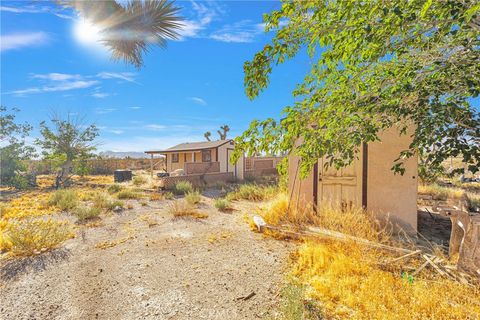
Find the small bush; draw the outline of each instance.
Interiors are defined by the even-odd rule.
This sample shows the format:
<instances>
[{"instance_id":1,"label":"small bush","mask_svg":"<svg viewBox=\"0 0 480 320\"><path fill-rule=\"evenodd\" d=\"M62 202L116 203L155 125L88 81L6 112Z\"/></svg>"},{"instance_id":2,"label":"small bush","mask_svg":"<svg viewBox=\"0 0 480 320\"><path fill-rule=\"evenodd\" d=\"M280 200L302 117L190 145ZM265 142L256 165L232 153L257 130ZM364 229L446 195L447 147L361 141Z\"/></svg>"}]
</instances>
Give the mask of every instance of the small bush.
<instances>
[{"instance_id":1,"label":"small bush","mask_svg":"<svg viewBox=\"0 0 480 320\"><path fill-rule=\"evenodd\" d=\"M231 203L227 199L222 198L215 200L214 206L220 211L227 211L232 210Z\"/></svg>"},{"instance_id":2,"label":"small bush","mask_svg":"<svg viewBox=\"0 0 480 320\"><path fill-rule=\"evenodd\" d=\"M72 213L77 217L79 222L81 222L85 221L89 219L97 218L100 214L101 213L101 209L97 207L90 207L82 205L75 208L76 209Z\"/></svg>"},{"instance_id":3,"label":"small bush","mask_svg":"<svg viewBox=\"0 0 480 320\"><path fill-rule=\"evenodd\" d=\"M142 201L140 202L141 206L146 206L149 204L145 201Z\"/></svg>"},{"instance_id":4,"label":"small bush","mask_svg":"<svg viewBox=\"0 0 480 320\"><path fill-rule=\"evenodd\" d=\"M126 189L117 193L117 198L120 199L139 199L143 198L143 194L140 193L132 190Z\"/></svg>"},{"instance_id":5,"label":"small bush","mask_svg":"<svg viewBox=\"0 0 480 320\"><path fill-rule=\"evenodd\" d=\"M78 197L77 193L73 190L67 189L63 189L65 190L58 190L53 194L48 203L51 205L57 206L60 210L65 211L71 210L71 209L75 208L78 204Z\"/></svg>"},{"instance_id":6,"label":"small bush","mask_svg":"<svg viewBox=\"0 0 480 320\"><path fill-rule=\"evenodd\" d=\"M95 207L103 209L107 208L112 200L109 194L104 192L99 192L94 195L92 200Z\"/></svg>"},{"instance_id":7,"label":"small bush","mask_svg":"<svg viewBox=\"0 0 480 320\"><path fill-rule=\"evenodd\" d=\"M278 192L277 188L274 186L262 186L255 184L245 184L241 185L239 189L228 194L227 199L231 201L236 200L240 200L242 199L252 201L258 201L270 199L274 197Z\"/></svg>"},{"instance_id":8,"label":"small bush","mask_svg":"<svg viewBox=\"0 0 480 320\"><path fill-rule=\"evenodd\" d=\"M114 184L110 186L109 186L107 190L110 194L116 193L121 191L124 190L124 187L118 184Z\"/></svg>"},{"instance_id":9,"label":"small bush","mask_svg":"<svg viewBox=\"0 0 480 320\"><path fill-rule=\"evenodd\" d=\"M23 219L21 220L13 221L9 223L6 235L7 240L9 243L9 251L15 255L29 255L36 254L56 248L64 241L74 236L67 222L61 222L50 219L46 220L40 219Z\"/></svg>"},{"instance_id":10,"label":"small bush","mask_svg":"<svg viewBox=\"0 0 480 320\"><path fill-rule=\"evenodd\" d=\"M105 208L109 211L111 211L118 207L122 209L125 207L124 202L119 200L113 200L111 201L110 201L107 208Z\"/></svg>"},{"instance_id":11,"label":"small bush","mask_svg":"<svg viewBox=\"0 0 480 320\"><path fill-rule=\"evenodd\" d=\"M176 183L174 187L173 192L178 195L183 195L189 193L193 191L193 187L191 183L188 181L180 181Z\"/></svg>"},{"instance_id":12,"label":"small bush","mask_svg":"<svg viewBox=\"0 0 480 320\"><path fill-rule=\"evenodd\" d=\"M163 194L164 199L167 200L171 200L175 199L174 194L171 192L167 192Z\"/></svg>"},{"instance_id":13,"label":"small bush","mask_svg":"<svg viewBox=\"0 0 480 320\"><path fill-rule=\"evenodd\" d=\"M131 204L128 204L127 207L127 209L131 210L132 209L135 207Z\"/></svg>"},{"instance_id":14,"label":"small bush","mask_svg":"<svg viewBox=\"0 0 480 320\"><path fill-rule=\"evenodd\" d=\"M178 200L171 203L168 207L168 212L174 216L175 217L191 217L199 219L203 219L208 217L208 215L204 213L198 212L193 206L182 200Z\"/></svg>"},{"instance_id":15,"label":"small bush","mask_svg":"<svg viewBox=\"0 0 480 320\"><path fill-rule=\"evenodd\" d=\"M199 192L197 191L191 191L193 192L188 192L185 197L186 202L191 205L193 206L197 204L201 201L201 196Z\"/></svg>"},{"instance_id":16,"label":"small bush","mask_svg":"<svg viewBox=\"0 0 480 320\"><path fill-rule=\"evenodd\" d=\"M150 201L159 201L163 200L164 197L163 196L161 193L154 193L150 194Z\"/></svg>"},{"instance_id":17,"label":"small bush","mask_svg":"<svg viewBox=\"0 0 480 320\"><path fill-rule=\"evenodd\" d=\"M140 186L146 184L148 181L146 177L142 176L134 176L132 181L135 186Z\"/></svg>"}]
</instances>

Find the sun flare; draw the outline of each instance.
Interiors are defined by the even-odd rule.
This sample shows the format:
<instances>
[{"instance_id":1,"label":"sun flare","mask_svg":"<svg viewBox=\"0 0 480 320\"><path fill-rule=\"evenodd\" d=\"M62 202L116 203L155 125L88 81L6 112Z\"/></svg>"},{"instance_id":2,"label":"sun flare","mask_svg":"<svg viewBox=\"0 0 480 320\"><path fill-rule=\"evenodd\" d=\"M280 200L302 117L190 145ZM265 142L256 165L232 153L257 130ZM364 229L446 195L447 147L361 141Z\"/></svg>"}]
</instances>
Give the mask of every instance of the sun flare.
<instances>
[{"instance_id":1,"label":"sun flare","mask_svg":"<svg viewBox=\"0 0 480 320\"><path fill-rule=\"evenodd\" d=\"M96 44L100 39L100 29L92 24L92 23L85 19L80 19L75 22L74 29L74 34L76 39L80 42L84 44Z\"/></svg>"}]
</instances>

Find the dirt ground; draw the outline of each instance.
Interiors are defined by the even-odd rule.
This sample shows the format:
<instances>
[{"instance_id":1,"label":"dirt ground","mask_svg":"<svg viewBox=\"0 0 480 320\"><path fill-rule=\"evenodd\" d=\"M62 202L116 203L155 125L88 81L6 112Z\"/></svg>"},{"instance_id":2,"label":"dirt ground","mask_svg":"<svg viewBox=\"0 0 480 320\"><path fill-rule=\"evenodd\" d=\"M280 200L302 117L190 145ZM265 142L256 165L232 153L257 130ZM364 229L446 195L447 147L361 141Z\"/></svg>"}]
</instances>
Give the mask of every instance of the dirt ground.
<instances>
[{"instance_id":1,"label":"dirt ground","mask_svg":"<svg viewBox=\"0 0 480 320\"><path fill-rule=\"evenodd\" d=\"M0 319L250 319L275 317L287 256L293 248L291 244L270 239L250 231L243 217L244 213L252 213L257 204L238 201L235 205L236 210L230 213L221 213L214 208L212 199L204 197L200 210L209 214L208 219L196 220L191 218L177 219L166 211L170 200L149 201L147 207L134 200L127 201L134 205L133 209L111 214L96 222L99 226L79 227L76 238L67 241L60 249L33 257L3 261L0 266Z\"/></svg>"}]
</instances>

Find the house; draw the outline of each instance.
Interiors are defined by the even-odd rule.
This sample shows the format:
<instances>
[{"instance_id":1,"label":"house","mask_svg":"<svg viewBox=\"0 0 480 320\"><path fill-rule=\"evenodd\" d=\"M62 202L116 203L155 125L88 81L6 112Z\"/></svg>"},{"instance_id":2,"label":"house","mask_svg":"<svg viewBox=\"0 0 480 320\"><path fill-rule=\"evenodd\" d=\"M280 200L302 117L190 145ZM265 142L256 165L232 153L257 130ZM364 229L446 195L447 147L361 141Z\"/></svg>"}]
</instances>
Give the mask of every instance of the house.
<instances>
[{"instance_id":1,"label":"house","mask_svg":"<svg viewBox=\"0 0 480 320\"><path fill-rule=\"evenodd\" d=\"M243 180L244 176L244 156L236 163L232 163L230 159L235 147L233 140L219 140L217 141L189 142L179 144L164 150L157 150L145 151L145 153L150 154L152 163L154 155L163 155L165 158L165 172L170 173L182 168L184 176L191 176L202 175L201 179L205 180L205 174L213 175L206 178L211 178L226 179L230 177ZM196 179L194 176L192 180Z\"/></svg>"},{"instance_id":2,"label":"house","mask_svg":"<svg viewBox=\"0 0 480 320\"><path fill-rule=\"evenodd\" d=\"M405 163L405 174L395 174L391 169L400 152L408 149L412 139L411 133L401 136L396 128L390 128L379 135L380 141L363 144L356 160L350 166L337 170L333 168L325 169L323 159L318 160L308 177L301 180L299 170L300 158L292 154L289 157L289 194L294 205L304 205L308 202L318 210L323 205L332 205L344 210L353 207L362 207L380 215L387 215L391 221L409 233L415 233L417 229L417 166L418 160L416 156L411 157Z\"/></svg>"}]
</instances>

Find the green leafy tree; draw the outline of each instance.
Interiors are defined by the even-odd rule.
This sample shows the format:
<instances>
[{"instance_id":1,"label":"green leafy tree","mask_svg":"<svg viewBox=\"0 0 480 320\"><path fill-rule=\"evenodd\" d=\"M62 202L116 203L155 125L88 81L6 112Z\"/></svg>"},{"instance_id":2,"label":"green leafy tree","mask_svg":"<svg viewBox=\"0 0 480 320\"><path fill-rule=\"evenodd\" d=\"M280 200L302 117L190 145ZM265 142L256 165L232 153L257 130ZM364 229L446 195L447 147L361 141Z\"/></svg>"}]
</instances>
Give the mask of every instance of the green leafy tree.
<instances>
[{"instance_id":1,"label":"green leafy tree","mask_svg":"<svg viewBox=\"0 0 480 320\"><path fill-rule=\"evenodd\" d=\"M16 118L16 114L19 110L14 108L9 111L5 106L0 106L0 184L3 185L14 186L20 188L25 188L30 184L27 176L19 174L24 172L28 169L22 161L34 156L34 147L26 145L24 139L28 135L32 128L28 123L17 123L15 119Z\"/></svg>"},{"instance_id":2,"label":"green leafy tree","mask_svg":"<svg viewBox=\"0 0 480 320\"><path fill-rule=\"evenodd\" d=\"M356 158L361 144L376 141L380 132L395 125L405 135L408 127L414 130L409 148L401 153L392 168L396 172L404 172L403 161L417 153L424 155L426 164L436 167L449 157L461 157L471 171L478 171L480 156L479 140L480 132L479 110L472 106L480 91L480 5L477 0L454 1L411 0L403 1L358 0L354 1L283 0L280 9L264 16L267 31L274 31L274 38L244 66L246 94L251 99L257 97L268 85L274 67L300 54L307 52L311 66L302 83L292 92L296 102L284 108L282 120L269 119L262 121L255 120L237 141L237 158L242 150L251 154L259 152L273 153L294 152L301 157L301 172L304 177L319 157L325 157L329 166L341 167L347 165ZM295 141L304 141L295 149Z\"/></svg>"},{"instance_id":3,"label":"green leafy tree","mask_svg":"<svg viewBox=\"0 0 480 320\"><path fill-rule=\"evenodd\" d=\"M76 165L81 164L83 160L93 157L93 151L97 149L94 141L98 136L98 128L94 125L85 125L81 119L77 118L70 118L62 119L55 115L51 119L51 127L44 121L40 123L40 131L42 138L36 140L36 144L42 148L42 152L46 159L50 159L59 164L59 169L56 176L55 185L56 188L68 185L71 176L75 171ZM80 171L83 169L80 167Z\"/></svg>"},{"instance_id":4,"label":"green leafy tree","mask_svg":"<svg viewBox=\"0 0 480 320\"><path fill-rule=\"evenodd\" d=\"M56 2L64 6L73 8L85 19L97 27L99 31L100 42L109 49L114 60L123 60L139 68L143 65L143 56L152 44L165 48L168 39L177 39L179 36L178 32L182 26L179 9L173 5L173 1L159 0L148 0L140 1L136 0L124 1L107 0L97 1L73 0L57 0Z\"/></svg>"}]
</instances>

